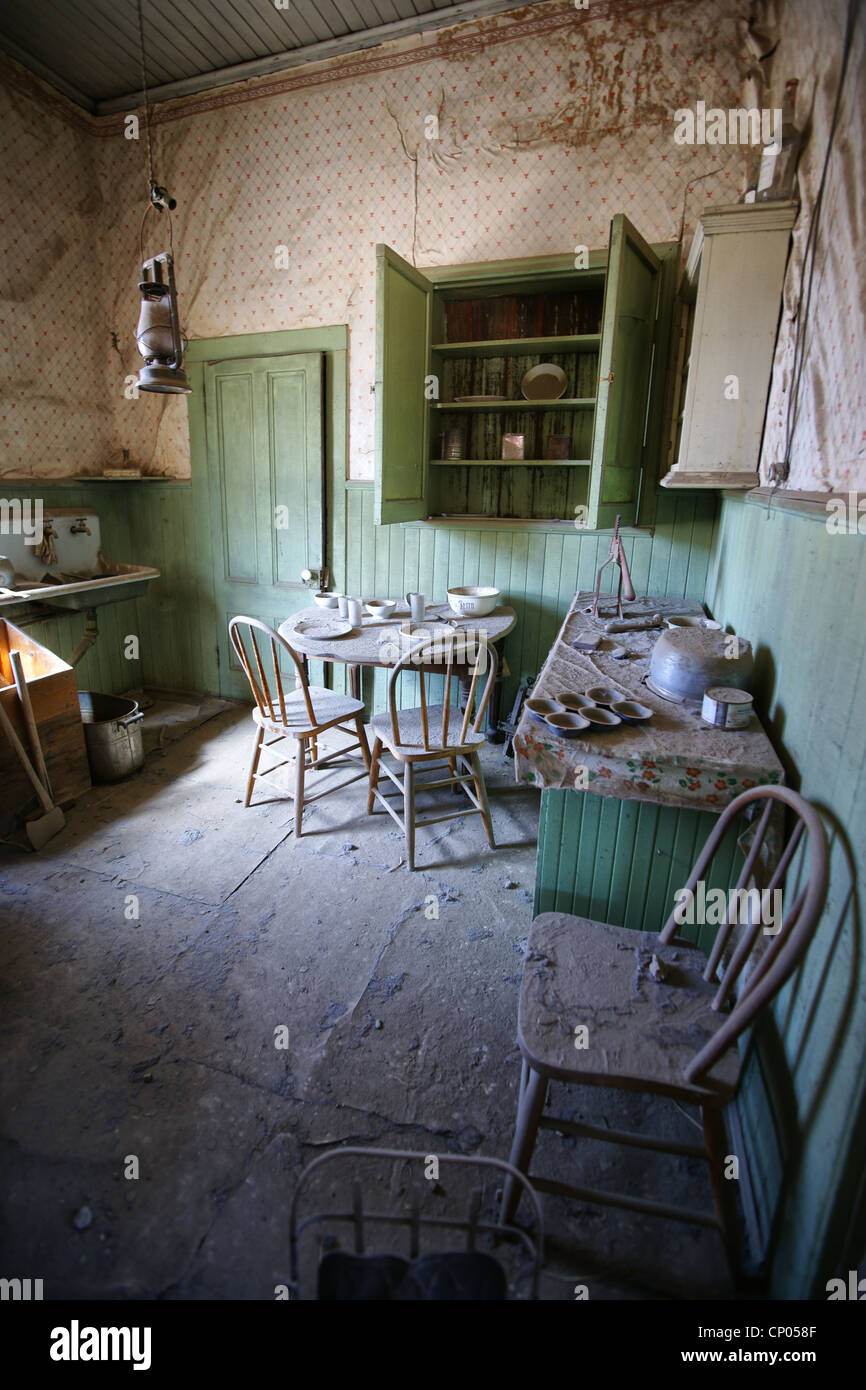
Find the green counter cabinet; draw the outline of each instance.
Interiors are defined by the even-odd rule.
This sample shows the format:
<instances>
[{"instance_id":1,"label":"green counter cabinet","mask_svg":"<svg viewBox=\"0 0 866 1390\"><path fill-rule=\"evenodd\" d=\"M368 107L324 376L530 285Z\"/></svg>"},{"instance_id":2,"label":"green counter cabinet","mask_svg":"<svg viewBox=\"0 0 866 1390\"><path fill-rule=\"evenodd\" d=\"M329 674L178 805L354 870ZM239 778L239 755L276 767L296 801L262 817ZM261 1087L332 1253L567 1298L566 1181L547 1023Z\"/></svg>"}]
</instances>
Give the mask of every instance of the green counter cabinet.
<instances>
[{"instance_id":1,"label":"green counter cabinet","mask_svg":"<svg viewBox=\"0 0 866 1390\"><path fill-rule=\"evenodd\" d=\"M716 819L715 813L641 801L614 799L576 790L544 789L541 794L534 915L552 911L564 912L640 931L660 931L675 903L675 891L683 886ZM720 847L707 880L709 887L729 888L743 865L734 826ZM684 926L681 935L708 949L715 934L715 925L699 928Z\"/></svg>"}]
</instances>

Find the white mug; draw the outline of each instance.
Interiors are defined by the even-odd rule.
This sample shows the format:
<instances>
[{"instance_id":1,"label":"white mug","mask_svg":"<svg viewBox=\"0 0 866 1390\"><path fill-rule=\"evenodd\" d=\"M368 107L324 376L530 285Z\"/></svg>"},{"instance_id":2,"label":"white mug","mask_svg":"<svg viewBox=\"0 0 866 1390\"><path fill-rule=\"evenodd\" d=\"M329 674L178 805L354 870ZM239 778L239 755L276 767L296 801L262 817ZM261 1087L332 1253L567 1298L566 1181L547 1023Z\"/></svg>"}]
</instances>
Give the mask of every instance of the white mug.
<instances>
[{"instance_id":1,"label":"white mug","mask_svg":"<svg viewBox=\"0 0 866 1390\"><path fill-rule=\"evenodd\" d=\"M423 594L414 592L405 594L405 599L409 607L411 619L412 623L424 623L426 608L425 597Z\"/></svg>"},{"instance_id":2,"label":"white mug","mask_svg":"<svg viewBox=\"0 0 866 1390\"><path fill-rule=\"evenodd\" d=\"M346 618L348 617L348 607L349 597L344 594L336 594L335 596L338 602L338 611L341 617Z\"/></svg>"},{"instance_id":3,"label":"white mug","mask_svg":"<svg viewBox=\"0 0 866 1390\"><path fill-rule=\"evenodd\" d=\"M350 597L346 599L347 605L347 617L354 627L358 627L362 626L363 606L362 598Z\"/></svg>"}]
</instances>

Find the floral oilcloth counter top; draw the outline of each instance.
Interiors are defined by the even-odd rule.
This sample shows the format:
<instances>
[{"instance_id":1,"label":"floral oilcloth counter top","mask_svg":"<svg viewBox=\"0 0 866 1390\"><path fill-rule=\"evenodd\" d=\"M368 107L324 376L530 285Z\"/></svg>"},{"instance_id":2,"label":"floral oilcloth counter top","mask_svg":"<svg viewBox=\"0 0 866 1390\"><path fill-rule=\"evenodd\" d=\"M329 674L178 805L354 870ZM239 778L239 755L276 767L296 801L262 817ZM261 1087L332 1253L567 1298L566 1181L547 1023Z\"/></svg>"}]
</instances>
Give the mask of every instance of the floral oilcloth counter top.
<instances>
[{"instance_id":1,"label":"floral oilcloth counter top","mask_svg":"<svg viewBox=\"0 0 866 1390\"><path fill-rule=\"evenodd\" d=\"M514 740L516 780L542 788L573 789L623 800L640 800L718 812L741 792L757 785L784 782L782 765L755 714L743 730L722 730L703 723L699 704L670 702L653 693L645 683L653 646L663 628L606 635L603 624L616 616L615 601L610 595L601 595L598 621L584 611L592 604L592 592L580 592L576 596L532 693L535 697L553 699L566 690L585 694L591 687L610 686L652 710L652 718L644 724L627 724L577 737L564 737L524 709ZM654 614L703 616L703 608L696 602L646 597L624 605L625 618ZM587 632L603 637L601 648L591 653L577 652L570 643ZM611 653L615 646L628 650L626 658L617 659Z\"/></svg>"}]
</instances>

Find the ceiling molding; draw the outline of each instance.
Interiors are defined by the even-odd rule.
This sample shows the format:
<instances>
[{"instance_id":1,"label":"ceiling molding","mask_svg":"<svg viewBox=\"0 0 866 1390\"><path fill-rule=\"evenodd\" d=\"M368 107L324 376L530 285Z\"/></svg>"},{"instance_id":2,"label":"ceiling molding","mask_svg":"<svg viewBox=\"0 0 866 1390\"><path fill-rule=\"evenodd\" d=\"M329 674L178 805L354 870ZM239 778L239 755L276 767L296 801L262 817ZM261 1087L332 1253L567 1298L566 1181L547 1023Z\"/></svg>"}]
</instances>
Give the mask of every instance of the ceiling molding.
<instances>
[{"instance_id":1,"label":"ceiling molding","mask_svg":"<svg viewBox=\"0 0 866 1390\"><path fill-rule=\"evenodd\" d=\"M298 67L356 53L420 33L454 26L520 9L524 11L545 0L459 0L436 9L283 51L265 53L248 60L202 72L196 71L167 82L148 85L148 99L153 104L207 92L214 89L280 73ZM44 57L38 56L38 39L32 35L28 47L0 32L0 49L89 114L97 116L110 116L143 106L144 94L140 88L100 100L95 80L85 92L56 69L62 65L56 50L45 50ZM183 34L183 6L181 2L176 8L176 34ZM174 32L163 34L163 45L173 43ZM177 62L175 71L183 72L183 62Z\"/></svg>"},{"instance_id":2,"label":"ceiling molding","mask_svg":"<svg viewBox=\"0 0 866 1390\"><path fill-rule=\"evenodd\" d=\"M12 40L0 33L0 49L24 68L90 114L94 116L97 112L97 103L39 60L27 52Z\"/></svg>"}]
</instances>

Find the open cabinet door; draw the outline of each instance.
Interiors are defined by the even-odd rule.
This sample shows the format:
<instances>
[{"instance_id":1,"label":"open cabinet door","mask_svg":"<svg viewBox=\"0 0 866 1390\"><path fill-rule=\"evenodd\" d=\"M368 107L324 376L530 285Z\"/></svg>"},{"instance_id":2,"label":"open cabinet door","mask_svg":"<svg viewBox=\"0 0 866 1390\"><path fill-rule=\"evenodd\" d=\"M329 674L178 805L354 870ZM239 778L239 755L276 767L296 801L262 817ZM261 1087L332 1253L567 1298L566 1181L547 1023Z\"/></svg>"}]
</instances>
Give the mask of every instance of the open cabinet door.
<instances>
[{"instance_id":1,"label":"open cabinet door","mask_svg":"<svg viewBox=\"0 0 866 1390\"><path fill-rule=\"evenodd\" d=\"M603 528L612 526L618 513L623 525L636 523L640 492L648 403L652 372L655 329L661 292L661 261L622 213L612 218L599 359L599 384L594 425L588 527Z\"/></svg>"},{"instance_id":2,"label":"open cabinet door","mask_svg":"<svg viewBox=\"0 0 866 1390\"><path fill-rule=\"evenodd\" d=\"M425 396L425 378L429 370L433 284L385 245L376 246L377 262L376 339L376 431L375 522L381 524L423 519L428 515L426 488L428 462L428 402Z\"/></svg>"}]
</instances>

